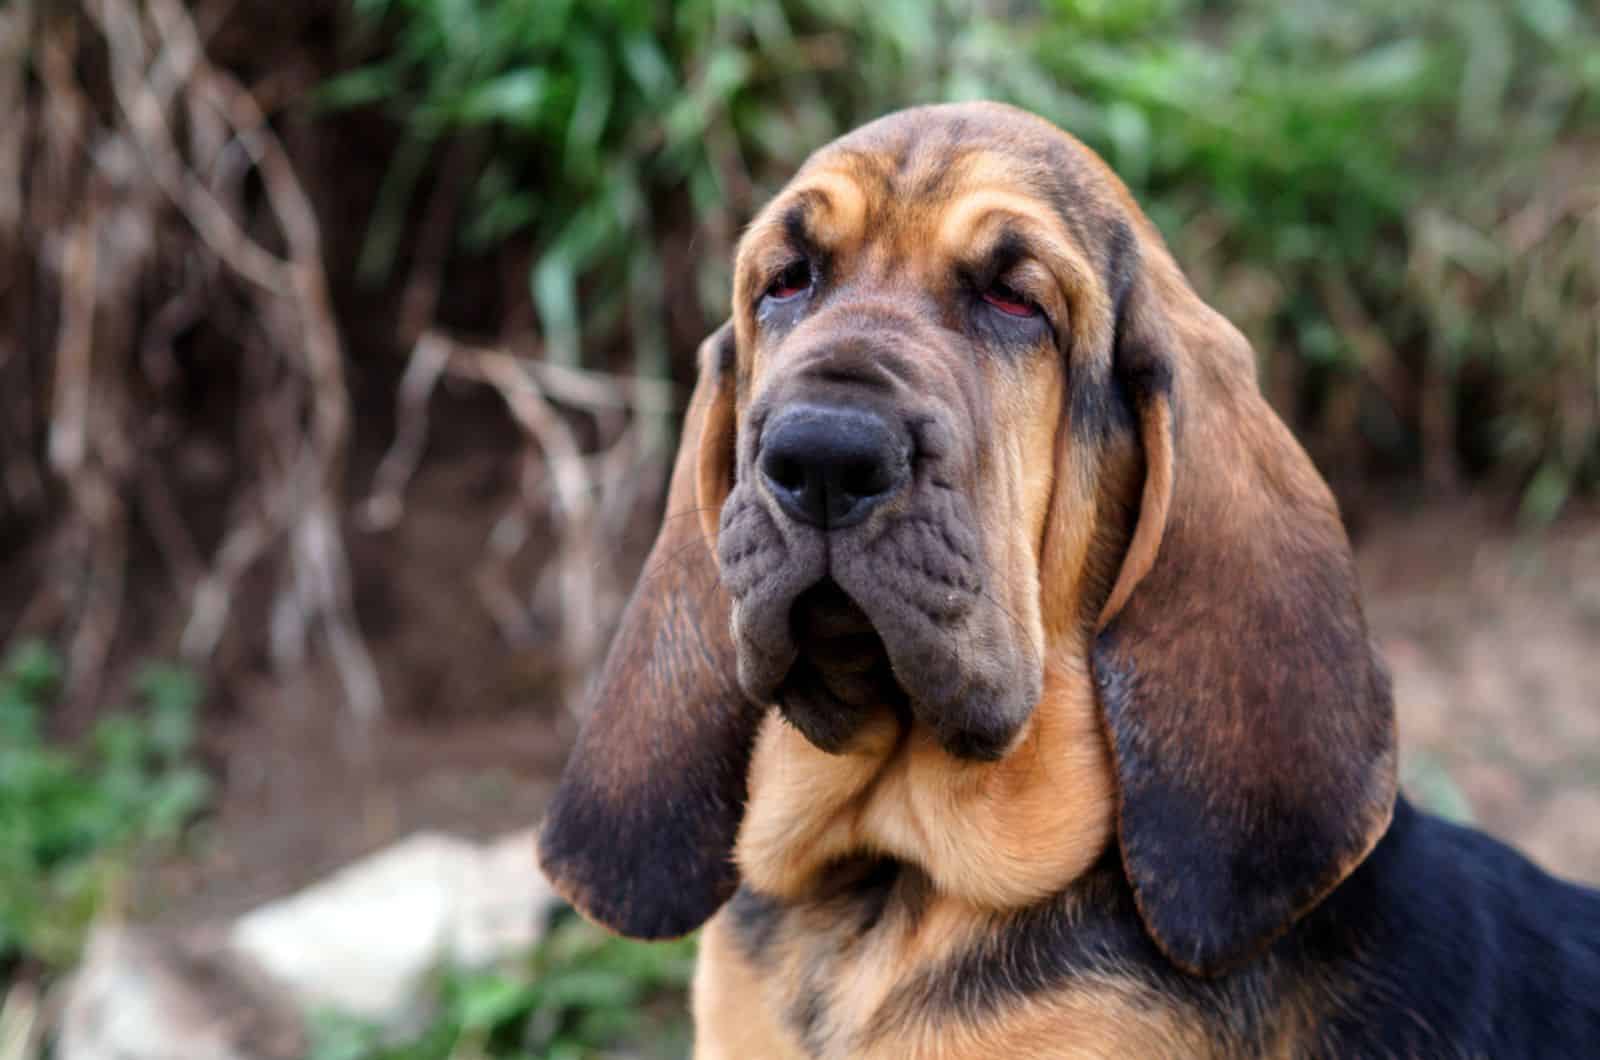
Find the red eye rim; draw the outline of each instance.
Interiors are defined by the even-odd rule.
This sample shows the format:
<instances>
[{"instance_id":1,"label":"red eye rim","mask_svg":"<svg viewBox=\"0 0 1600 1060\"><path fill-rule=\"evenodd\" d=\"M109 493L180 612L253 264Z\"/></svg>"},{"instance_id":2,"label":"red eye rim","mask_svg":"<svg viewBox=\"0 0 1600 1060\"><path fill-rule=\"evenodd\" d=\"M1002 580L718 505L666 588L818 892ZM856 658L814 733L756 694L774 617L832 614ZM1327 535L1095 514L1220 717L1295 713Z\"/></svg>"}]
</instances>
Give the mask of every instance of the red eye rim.
<instances>
[{"instance_id":1,"label":"red eye rim","mask_svg":"<svg viewBox=\"0 0 1600 1060\"><path fill-rule=\"evenodd\" d=\"M1039 308L1024 296L1005 284L997 283L982 292L982 297L985 302L997 310L1009 316L1021 318L1037 316L1040 312Z\"/></svg>"},{"instance_id":2,"label":"red eye rim","mask_svg":"<svg viewBox=\"0 0 1600 1060\"><path fill-rule=\"evenodd\" d=\"M779 302L791 300L810 289L812 282L812 277L809 262L800 260L787 266L771 283L765 293L768 298Z\"/></svg>"}]
</instances>

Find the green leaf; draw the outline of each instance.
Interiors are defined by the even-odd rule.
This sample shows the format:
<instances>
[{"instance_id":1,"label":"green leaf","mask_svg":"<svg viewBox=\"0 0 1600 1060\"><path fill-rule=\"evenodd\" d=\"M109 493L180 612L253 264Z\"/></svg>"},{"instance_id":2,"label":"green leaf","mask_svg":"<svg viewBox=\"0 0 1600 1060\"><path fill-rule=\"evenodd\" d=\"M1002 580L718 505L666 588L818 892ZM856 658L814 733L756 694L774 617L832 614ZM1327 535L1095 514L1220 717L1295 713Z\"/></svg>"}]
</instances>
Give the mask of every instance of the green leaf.
<instances>
[{"instance_id":1,"label":"green leaf","mask_svg":"<svg viewBox=\"0 0 1600 1060\"><path fill-rule=\"evenodd\" d=\"M622 39L620 55L626 70L640 90L646 101L653 103L663 100L676 88L676 80L670 63L658 42L646 34L636 33L627 35Z\"/></svg>"},{"instance_id":2,"label":"green leaf","mask_svg":"<svg viewBox=\"0 0 1600 1060\"><path fill-rule=\"evenodd\" d=\"M581 166L598 150L612 106L614 96L611 60L603 46L591 35L577 35L567 43L579 74L579 87L567 131L566 150Z\"/></svg>"},{"instance_id":3,"label":"green leaf","mask_svg":"<svg viewBox=\"0 0 1600 1060\"><path fill-rule=\"evenodd\" d=\"M571 366L580 364L579 352L581 333L578 317L575 264L570 253L554 251L543 257L535 267L532 284L532 297L538 311L544 339L546 358L555 363Z\"/></svg>"},{"instance_id":4,"label":"green leaf","mask_svg":"<svg viewBox=\"0 0 1600 1060\"><path fill-rule=\"evenodd\" d=\"M18 694L37 704L55 694L64 675L64 669L60 656L42 641L30 639L16 644L7 655L4 665L3 682L14 686Z\"/></svg>"},{"instance_id":5,"label":"green leaf","mask_svg":"<svg viewBox=\"0 0 1600 1060\"><path fill-rule=\"evenodd\" d=\"M1577 23L1577 12L1570 0L1517 0L1516 7L1526 24L1547 44L1559 44L1572 32Z\"/></svg>"},{"instance_id":6,"label":"green leaf","mask_svg":"<svg viewBox=\"0 0 1600 1060\"><path fill-rule=\"evenodd\" d=\"M72 962L104 895L146 843L173 839L208 797L209 778L185 761L192 738L192 709L199 697L199 682L186 670L158 665L146 667L135 682L150 708L145 715L116 711L103 715L83 746L59 747L45 744L36 721L41 695L56 685L60 668L53 652L32 645L10 654L0 673L0 964L20 955L51 971Z\"/></svg>"},{"instance_id":7,"label":"green leaf","mask_svg":"<svg viewBox=\"0 0 1600 1060\"><path fill-rule=\"evenodd\" d=\"M467 1031L488 1031L529 1010L541 994L534 984L500 975L489 975L467 981L461 990L458 1003L462 1028Z\"/></svg>"},{"instance_id":8,"label":"green leaf","mask_svg":"<svg viewBox=\"0 0 1600 1060\"><path fill-rule=\"evenodd\" d=\"M456 120L469 124L500 121L529 128L536 126L540 106L546 98L548 79L545 71L535 68L522 68L507 72L471 90L463 96L455 112Z\"/></svg>"},{"instance_id":9,"label":"green leaf","mask_svg":"<svg viewBox=\"0 0 1600 1060\"><path fill-rule=\"evenodd\" d=\"M1542 527L1551 524L1564 508L1571 493L1572 476L1566 469L1553 462L1541 466L1524 491L1519 515L1525 524Z\"/></svg>"},{"instance_id":10,"label":"green leaf","mask_svg":"<svg viewBox=\"0 0 1600 1060\"><path fill-rule=\"evenodd\" d=\"M551 976L540 985L540 1000L543 1005L561 1008L611 1008L631 1006L638 1001L643 988L637 979L617 971L597 969L580 969Z\"/></svg>"},{"instance_id":11,"label":"green leaf","mask_svg":"<svg viewBox=\"0 0 1600 1060\"><path fill-rule=\"evenodd\" d=\"M1393 97L1414 90L1428 69L1428 48L1422 41L1417 39L1403 39L1371 50L1338 71L1333 89L1345 97Z\"/></svg>"},{"instance_id":12,"label":"green leaf","mask_svg":"<svg viewBox=\"0 0 1600 1060\"><path fill-rule=\"evenodd\" d=\"M402 84L397 73L385 63L348 71L325 82L316 90L315 99L320 105L335 108L346 108L369 105L391 99L401 91Z\"/></svg>"}]
</instances>

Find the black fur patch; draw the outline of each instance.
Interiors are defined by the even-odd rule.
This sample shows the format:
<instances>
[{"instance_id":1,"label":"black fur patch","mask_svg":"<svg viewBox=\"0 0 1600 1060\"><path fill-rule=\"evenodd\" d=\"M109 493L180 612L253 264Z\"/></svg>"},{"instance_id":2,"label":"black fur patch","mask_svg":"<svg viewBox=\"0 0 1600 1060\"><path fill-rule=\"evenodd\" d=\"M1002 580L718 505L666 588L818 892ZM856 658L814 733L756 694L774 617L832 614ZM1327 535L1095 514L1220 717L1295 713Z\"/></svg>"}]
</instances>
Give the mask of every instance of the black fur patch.
<instances>
[{"instance_id":1,"label":"black fur patch","mask_svg":"<svg viewBox=\"0 0 1600 1060\"><path fill-rule=\"evenodd\" d=\"M723 323L707 343L710 363L700 367L702 371L709 371L719 376L731 376L737 369L737 344L735 332L731 321Z\"/></svg>"},{"instance_id":2,"label":"black fur patch","mask_svg":"<svg viewBox=\"0 0 1600 1060\"><path fill-rule=\"evenodd\" d=\"M826 994L827 985L822 975L815 969L808 969L804 974L795 1000L785 1013L787 1024L799 1039L806 1052L813 1056L820 1056L826 1044L825 1036L827 1007Z\"/></svg>"},{"instance_id":3,"label":"black fur patch","mask_svg":"<svg viewBox=\"0 0 1600 1060\"><path fill-rule=\"evenodd\" d=\"M1125 220L1117 219L1108 224L1108 232L1106 244L1105 283L1112 302L1114 320L1121 321L1128 295L1132 288L1139 266L1140 259L1139 250L1131 227Z\"/></svg>"},{"instance_id":4,"label":"black fur patch","mask_svg":"<svg viewBox=\"0 0 1600 1060\"><path fill-rule=\"evenodd\" d=\"M954 1019L973 1025L1004 1019L1009 1009L1020 1002L1075 988L1080 983L1118 981L1150 992L1153 1004L1187 1008L1185 1019L1200 1020L1203 1013L1222 1014L1207 1032L1218 1041L1237 1042L1257 1037L1266 1015L1262 977L1260 971L1221 982L1186 977L1167 963L1145 933L1113 853L1061 895L1016 913L994 916L975 944L956 956L924 971L894 991L868 1032L868 1040L883 1041L910 1033L915 1026Z\"/></svg>"},{"instance_id":5,"label":"black fur patch","mask_svg":"<svg viewBox=\"0 0 1600 1060\"><path fill-rule=\"evenodd\" d=\"M746 798L745 763L749 761L757 711L730 689L720 702L683 697L677 704L686 717L698 717L699 723L655 735L661 760L653 766L607 765L626 751L612 746L587 746L583 737L557 789L540 836L540 859L547 872L586 913L625 936L646 939L674 938L695 930L733 893L739 879L731 853ZM616 771L631 768L646 770L616 783ZM702 643L680 645L676 651L699 655ZM657 686L649 694L671 696L670 687ZM747 718L723 718L724 713L753 715Z\"/></svg>"},{"instance_id":6,"label":"black fur patch","mask_svg":"<svg viewBox=\"0 0 1600 1060\"><path fill-rule=\"evenodd\" d=\"M783 214L782 223L787 240L792 248L812 259L821 251L809 232L807 217L810 206L810 202L803 199L789 207Z\"/></svg>"},{"instance_id":7,"label":"black fur patch","mask_svg":"<svg viewBox=\"0 0 1600 1060\"><path fill-rule=\"evenodd\" d=\"M1010 1003L1062 988L1085 975L1109 974L1117 964L1132 958L1138 965L1153 965L1159 954L1144 935L1123 888L1107 887L1108 867L1103 865L1064 895L1007 916L997 916L975 945L902 987L886 1007L886 1015L918 1011L949 1012L974 1023L990 1018Z\"/></svg>"},{"instance_id":8,"label":"black fur patch","mask_svg":"<svg viewBox=\"0 0 1600 1060\"><path fill-rule=\"evenodd\" d=\"M809 216L814 204L811 197L803 195L785 210L782 220L786 240L793 251L804 256L811 266L813 277L813 299L825 289L832 275L832 253L818 242L810 229Z\"/></svg>"},{"instance_id":9,"label":"black fur patch","mask_svg":"<svg viewBox=\"0 0 1600 1060\"><path fill-rule=\"evenodd\" d=\"M1359 961L1363 973L1349 977L1357 985L1319 1034L1320 1056L1571 1057L1592 1055L1600 1036L1600 893L1552 878L1516 852L1485 835L1418 812L1401 799L1388 834L1365 863L1302 926L1288 942L1306 962L1325 962L1334 954Z\"/></svg>"},{"instance_id":10,"label":"black fur patch","mask_svg":"<svg viewBox=\"0 0 1600 1060\"><path fill-rule=\"evenodd\" d=\"M1087 364L1072 366L1075 370L1069 383L1069 422L1074 437L1083 442L1104 442L1119 433L1130 432L1135 428L1133 408L1121 379L1115 375L1091 370Z\"/></svg>"},{"instance_id":11,"label":"black fur patch","mask_svg":"<svg viewBox=\"0 0 1600 1060\"><path fill-rule=\"evenodd\" d=\"M727 905L728 921L737 945L747 960L761 968L770 964L770 951L782 924L783 908L777 899L746 886L740 886Z\"/></svg>"},{"instance_id":12,"label":"black fur patch","mask_svg":"<svg viewBox=\"0 0 1600 1060\"><path fill-rule=\"evenodd\" d=\"M1028 240L1020 233L1008 228L1001 232L990 252L990 258L984 279L991 282L1014 267L1021 261L1031 256L1031 249Z\"/></svg>"},{"instance_id":13,"label":"black fur patch","mask_svg":"<svg viewBox=\"0 0 1600 1060\"><path fill-rule=\"evenodd\" d=\"M1170 396L1173 388L1173 368L1169 361L1138 339L1126 338L1119 326L1114 365L1114 371L1119 382L1137 407L1142 407L1154 400ZM1174 402L1173 413L1176 418L1178 411Z\"/></svg>"},{"instance_id":14,"label":"black fur patch","mask_svg":"<svg viewBox=\"0 0 1600 1060\"><path fill-rule=\"evenodd\" d=\"M802 956L798 977L785 985L782 1019L810 1055L822 1055L828 1047L830 993L835 984L840 961L857 960L862 948L878 944L878 934L890 917L898 918L891 929L912 926L920 915L926 899L928 884L925 875L892 859L856 858L835 863L822 872L812 898L790 905L743 885L727 905L726 916L736 946L746 960L765 974L776 974L783 950L798 948ZM796 917L795 923L815 925L821 918L840 927L821 940L783 931L787 918Z\"/></svg>"}]
</instances>

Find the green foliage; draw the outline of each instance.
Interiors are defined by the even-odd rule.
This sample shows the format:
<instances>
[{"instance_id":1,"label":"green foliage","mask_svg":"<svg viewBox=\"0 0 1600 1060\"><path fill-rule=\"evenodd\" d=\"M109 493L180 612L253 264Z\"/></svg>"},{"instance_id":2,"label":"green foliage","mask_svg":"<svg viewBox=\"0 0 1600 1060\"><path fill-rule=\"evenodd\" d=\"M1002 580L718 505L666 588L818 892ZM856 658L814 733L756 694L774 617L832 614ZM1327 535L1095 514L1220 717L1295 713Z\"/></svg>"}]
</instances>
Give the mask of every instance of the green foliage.
<instances>
[{"instance_id":1,"label":"green foliage","mask_svg":"<svg viewBox=\"0 0 1600 1060\"><path fill-rule=\"evenodd\" d=\"M567 911L528 960L506 969L446 974L441 981L438 1011L424 1029L400 1039L385 1039L380 1032L348 1018L325 1012L313 1021L310 1060L579 1060L594 1057L622 1055L643 1059L686 1056L689 1039L685 995L693 965L694 941L642 944L613 938Z\"/></svg>"},{"instance_id":2,"label":"green foliage","mask_svg":"<svg viewBox=\"0 0 1600 1060\"><path fill-rule=\"evenodd\" d=\"M1276 378L1314 429L1360 431L1390 457L1448 473L1460 464L1502 469L1530 483L1525 509L1533 519L1553 518L1579 476L1600 473L1600 337L1591 308L1600 298L1595 219L1570 208L1572 175L1561 172L1563 145L1593 135L1600 94L1600 24L1565 0L1432 0L1406 5L1299 0L1288 4L1185 5L1165 13L1167 31L1111 42L1061 24L1041 51L1066 96L1040 109L1079 116L1072 126L1130 180L1209 296L1252 335L1269 382ZM1547 218L1538 240L1519 233L1517 215ZM1341 407L1360 409L1358 424L1340 423Z\"/></svg>"},{"instance_id":3,"label":"green foliage","mask_svg":"<svg viewBox=\"0 0 1600 1060\"><path fill-rule=\"evenodd\" d=\"M366 263L375 275L392 264L417 178L440 145L473 143L480 159L465 234L479 246L525 232L537 251L529 282L549 357L573 362L628 341L641 372L664 373L666 308L697 299L709 319L726 313L728 252L741 222L809 150L862 120L909 103L985 96L1013 101L1053 119L1107 156L1169 236L1200 289L1256 341L1268 387L1310 436L1327 435L1334 456L1373 450L1402 466L1443 472L1497 467L1537 486L1528 510L1543 518L1600 462L1596 235L1580 192L1600 120L1600 25L1575 0L1043 0L1010 4L983 0L686 0L356 0L376 43L377 58L326 86L331 103L382 103L408 131L374 221ZM1588 152L1561 169L1562 147Z\"/></svg>"},{"instance_id":4,"label":"green foliage","mask_svg":"<svg viewBox=\"0 0 1600 1060\"><path fill-rule=\"evenodd\" d=\"M358 12L393 29L382 57L325 85L325 100L338 106L380 102L402 122L408 136L392 164L363 256L363 272L380 277L392 266L424 159L449 134L488 137L487 160L474 186L466 240L477 247L529 230L539 249L530 280L548 356L566 362L579 361L584 332L623 322L646 370L664 371L665 242L705 229L698 290L710 305L726 306L728 249L737 224L777 173L794 167L813 146L919 90L936 99L941 85L956 90L953 66L933 58L965 21L965 4L893 0L864 6L830 0L662 3L645 0L357 0ZM965 80L969 95L984 79Z\"/></svg>"},{"instance_id":5,"label":"green foliage","mask_svg":"<svg viewBox=\"0 0 1600 1060\"><path fill-rule=\"evenodd\" d=\"M194 710L201 697L200 685L189 671L159 664L146 667L136 683L142 711L106 714L83 747L70 749L49 745L42 732L43 714L57 692L62 670L57 655L41 642L24 642L12 648L0 667L0 971L23 961L53 972L71 962L96 911L140 848L172 842L207 799L208 779L189 762L194 736Z\"/></svg>"}]
</instances>

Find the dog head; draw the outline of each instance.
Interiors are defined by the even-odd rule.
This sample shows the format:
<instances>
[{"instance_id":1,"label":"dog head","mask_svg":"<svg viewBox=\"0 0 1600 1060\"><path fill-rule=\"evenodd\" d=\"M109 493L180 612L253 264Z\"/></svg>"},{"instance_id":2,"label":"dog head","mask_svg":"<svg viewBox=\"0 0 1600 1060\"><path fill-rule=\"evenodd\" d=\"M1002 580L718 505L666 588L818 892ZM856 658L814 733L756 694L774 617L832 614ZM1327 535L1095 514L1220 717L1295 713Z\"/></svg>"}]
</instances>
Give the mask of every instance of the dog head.
<instances>
[{"instance_id":1,"label":"dog head","mask_svg":"<svg viewBox=\"0 0 1600 1060\"><path fill-rule=\"evenodd\" d=\"M1213 972L1260 950L1358 865L1387 825L1395 790L1392 710L1385 679L1369 648L1348 547L1330 494L1301 449L1258 394L1249 344L1191 291L1153 227L1094 153L1046 122L1006 106L975 104L918 108L881 119L820 150L752 223L737 251L732 321L706 343L662 530L596 689L595 703L543 830L540 855L553 880L584 912L623 933L656 938L693 930L731 894L754 732L773 709L817 751L848 758L884 728L929 736L952 771L1003 767L1050 708L1048 674L1079 674L1102 723L1084 735L1107 748L1122 859L1150 934L1180 967Z\"/></svg>"}]
</instances>

